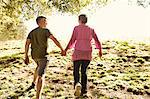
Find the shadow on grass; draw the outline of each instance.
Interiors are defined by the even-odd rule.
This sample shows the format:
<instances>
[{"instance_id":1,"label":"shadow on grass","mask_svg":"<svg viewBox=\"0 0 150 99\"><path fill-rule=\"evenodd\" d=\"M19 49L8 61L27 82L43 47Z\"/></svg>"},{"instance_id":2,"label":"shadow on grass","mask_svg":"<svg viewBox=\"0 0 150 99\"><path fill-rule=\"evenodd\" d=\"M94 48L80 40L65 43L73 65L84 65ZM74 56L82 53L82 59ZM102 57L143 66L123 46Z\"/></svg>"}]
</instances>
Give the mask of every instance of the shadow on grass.
<instances>
[{"instance_id":1,"label":"shadow on grass","mask_svg":"<svg viewBox=\"0 0 150 99\"><path fill-rule=\"evenodd\" d=\"M22 91L18 91L18 90L13 93L15 94L12 95L10 95L6 98L9 99L19 99L20 96L25 96L25 94L29 92L32 88L30 87Z\"/></svg>"},{"instance_id":2,"label":"shadow on grass","mask_svg":"<svg viewBox=\"0 0 150 99\"><path fill-rule=\"evenodd\" d=\"M22 63L23 58L22 58L24 53L18 53L8 56L0 57L0 71L4 69L9 68L13 65L11 64L17 64L17 63L21 65Z\"/></svg>"}]
</instances>

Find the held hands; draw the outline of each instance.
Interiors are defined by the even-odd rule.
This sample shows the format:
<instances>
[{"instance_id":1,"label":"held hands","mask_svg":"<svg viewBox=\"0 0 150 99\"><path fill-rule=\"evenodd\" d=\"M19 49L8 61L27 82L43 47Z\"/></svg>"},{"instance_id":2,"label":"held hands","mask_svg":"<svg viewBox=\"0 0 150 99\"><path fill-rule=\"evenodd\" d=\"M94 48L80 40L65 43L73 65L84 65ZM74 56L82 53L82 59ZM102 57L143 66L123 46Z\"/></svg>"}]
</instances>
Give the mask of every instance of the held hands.
<instances>
[{"instance_id":1,"label":"held hands","mask_svg":"<svg viewBox=\"0 0 150 99\"><path fill-rule=\"evenodd\" d=\"M64 49L61 53L61 56L66 56L66 51Z\"/></svg>"}]
</instances>

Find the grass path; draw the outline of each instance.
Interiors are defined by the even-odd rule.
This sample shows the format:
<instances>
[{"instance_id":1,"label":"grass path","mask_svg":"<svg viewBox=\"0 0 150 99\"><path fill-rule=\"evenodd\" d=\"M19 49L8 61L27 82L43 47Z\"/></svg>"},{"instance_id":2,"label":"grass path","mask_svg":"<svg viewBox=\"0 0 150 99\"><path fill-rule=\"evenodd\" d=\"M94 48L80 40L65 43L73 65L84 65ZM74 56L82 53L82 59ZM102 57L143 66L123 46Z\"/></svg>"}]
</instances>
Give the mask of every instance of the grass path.
<instances>
[{"instance_id":1,"label":"grass path","mask_svg":"<svg viewBox=\"0 0 150 99\"><path fill-rule=\"evenodd\" d=\"M150 99L150 45L143 43L138 43L123 41L105 41L103 44L103 58L100 60L97 56L97 50L94 50L93 55L93 59L88 68L88 93L89 99ZM22 44L19 48L19 50L14 53L10 54L9 53L4 56L0 57L0 99L9 99L10 96L13 99L17 99L17 95L19 99L35 99L35 90L33 89L28 92L23 93L32 82L34 68L35 70L34 62L31 60L29 65L25 65L23 62L24 53L22 53ZM68 53L67 57L61 57L58 50L49 52L49 58L50 60L46 71L45 80L45 84L42 95L42 99L73 99L73 77L72 72L73 68L72 67L71 57L72 50ZM10 50L16 50L16 42L13 47L9 47ZM1 48L1 52L5 52L6 48L8 50L7 46Z\"/></svg>"}]
</instances>

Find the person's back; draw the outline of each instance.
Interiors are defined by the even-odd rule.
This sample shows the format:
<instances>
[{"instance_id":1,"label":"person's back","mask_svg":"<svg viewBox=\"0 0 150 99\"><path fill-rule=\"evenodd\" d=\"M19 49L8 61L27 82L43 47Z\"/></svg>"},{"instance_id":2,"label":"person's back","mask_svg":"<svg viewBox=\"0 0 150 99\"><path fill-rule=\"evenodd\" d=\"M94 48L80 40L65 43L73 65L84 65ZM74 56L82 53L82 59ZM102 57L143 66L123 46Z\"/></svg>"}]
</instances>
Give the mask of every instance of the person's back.
<instances>
[{"instance_id":1,"label":"person's back","mask_svg":"<svg viewBox=\"0 0 150 99\"><path fill-rule=\"evenodd\" d=\"M85 51L91 51L92 49L91 42L92 38L93 28L92 30L89 26L83 25L79 25L75 27L75 32L74 30L76 37L76 41L75 48L76 50Z\"/></svg>"},{"instance_id":2,"label":"person's back","mask_svg":"<svg viewBox=\"0 0 150 99\"><path fill-rule=\"evenodd\" d=\"M63 54L63 49L62 47L56 38L52 35L48 29L46 29L47 21L46 22L46 17L42 16L38 16L36 20L38 27L31 31L28 36L26 41L25 48L25 59L24 61L28 66L29 62L29 58L28 54L30 43L31 45L31 55L33 59L36 63L37 66L34 73L34 77L31 85L26 91L28 91L32 89L36 84L36 99L40 99L42 91L43 85L44 76L48 61L46 56L47 52L47 42L48 38L52 39L55 44L61 49L61 50ZM36 83L37 80L37 85Z\"/></svg>"},{"instance_id":3,"label":"person's back","mask_svg":"<svg viewBox=\"0 0 150 99\"><path fill-rule=\"evenodd\" d=\"M36 28L30 32L29 36L27 37L30 38L31 42L31 54L33 59L39 59L44 58L47 53L47 40L50 35L51 35L49 30L45 28L42 28L38 27Z\"/></svg>"},{"instance_id":4,"label":"person's back","mask_svg":"<svg viewBox=\"0 0 150 99\"><path fill-rule=\"evenodd\" d=\"M76 48L75 49L72 56L73 66L74 83L74 87L75 91L74 95L78 97L81 95L83 96L83 95L87 93L87 76L86 72L87 68L90 63L92 56L92 47L91 42L92 38L94 39L95 43L97 49L99 49L99 54L100 58L102 56L101 45L100 41L99 41L97 36L93 29L84 24L88 23L87 22L87 18L86 15L82 14L79 17L79 25L74 28L72 36L65 50L67 53L67 50L73 47ZM79 72L81 66L81 86L80 83L80 74ZM75 47L74 46L75 43Z\"/></svg>"}]
</instances>

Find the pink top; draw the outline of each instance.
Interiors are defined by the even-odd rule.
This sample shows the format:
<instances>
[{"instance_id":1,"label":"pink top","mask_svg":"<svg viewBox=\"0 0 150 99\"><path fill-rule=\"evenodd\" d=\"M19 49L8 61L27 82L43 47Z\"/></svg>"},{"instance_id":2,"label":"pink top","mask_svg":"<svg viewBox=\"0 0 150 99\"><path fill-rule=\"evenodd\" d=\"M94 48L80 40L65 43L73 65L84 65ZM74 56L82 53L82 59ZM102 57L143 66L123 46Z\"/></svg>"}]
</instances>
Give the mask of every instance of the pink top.
<instances>
[{"instance_id":1,"label":"pink top","mask_svg":"<svg viewBox=\"0 0 150 99\"><path fill-rule=\"evenodd\" d=\"M75 26L75 28L74 28L72 36L68 44L66 49L69 49L74 47L75 49L75 50L72 56L73 61L76 60L91 60L92 48L92 43L91 45L92 38L94 38L95 44L97 49L101 50L101 45L100 41L99 41L97 36L94 30L94 29L91 28L85 25L77 25L79 26Z\"/></svg>"}]
</instances>

